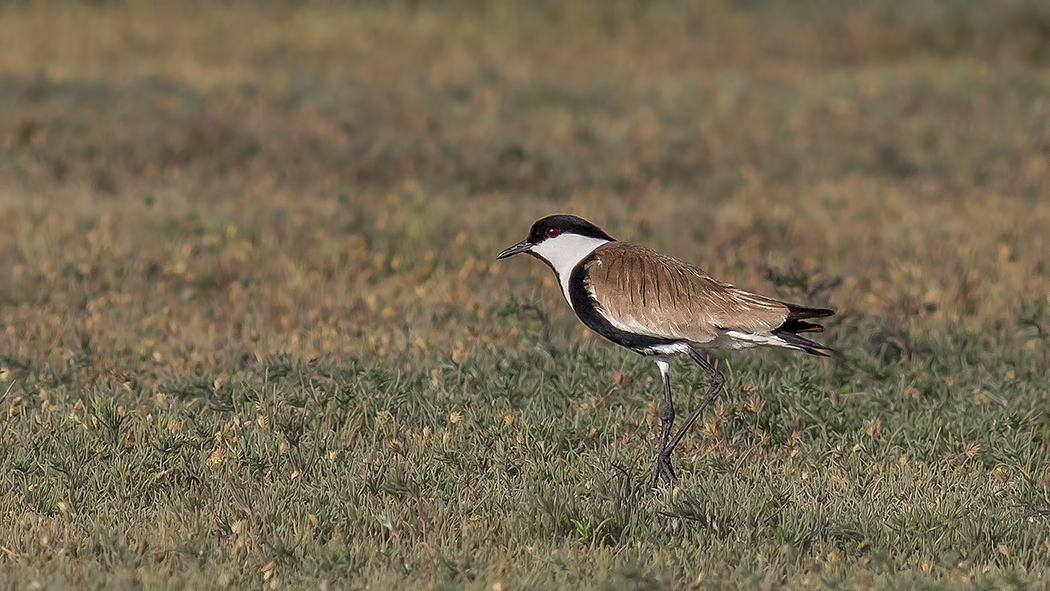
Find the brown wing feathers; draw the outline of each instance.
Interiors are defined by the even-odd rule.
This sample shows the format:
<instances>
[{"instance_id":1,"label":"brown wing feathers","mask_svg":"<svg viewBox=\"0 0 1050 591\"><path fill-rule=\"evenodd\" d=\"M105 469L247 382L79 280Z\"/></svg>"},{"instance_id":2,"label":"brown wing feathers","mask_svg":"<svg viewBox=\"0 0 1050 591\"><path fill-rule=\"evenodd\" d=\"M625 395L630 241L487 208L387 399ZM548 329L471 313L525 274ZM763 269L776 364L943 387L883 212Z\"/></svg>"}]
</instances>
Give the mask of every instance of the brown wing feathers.
<instances>
[{"instance_id":1,"label":"brown wing feathers","mask_svg":"<svg viewBox=\"0 0 1050 591\"><path fill-rule=\"evenodd\" d=\"M599 247L587 268L589 289L607 315L633 331L654 336L685 339L704 343L715 338L720 328L753 332L766 332L782 324L789 314L787 305L717 282L697 267L636 245L614 242Z\"/></svg>"},{"instance_id":2,"label":"brown wing feathers","mask_svg":"<svg viewBox=\"0 0 1050 591\"><path fill-rule=\"evenodd\" d=\"M666 338L684 339L699 343L707 342L716 338L721 330L731 330L755 334L772 333L805 350L819 354L820 345L797 336L796 332L822 331L821 325L802 321L806 319L830 316L834 311L787 304L716 281L699 268L643 247L620 242L611 242L598 248L587 267L588 288L607 316L623 328L637 333Z\"/></svg>"}]
</instances>

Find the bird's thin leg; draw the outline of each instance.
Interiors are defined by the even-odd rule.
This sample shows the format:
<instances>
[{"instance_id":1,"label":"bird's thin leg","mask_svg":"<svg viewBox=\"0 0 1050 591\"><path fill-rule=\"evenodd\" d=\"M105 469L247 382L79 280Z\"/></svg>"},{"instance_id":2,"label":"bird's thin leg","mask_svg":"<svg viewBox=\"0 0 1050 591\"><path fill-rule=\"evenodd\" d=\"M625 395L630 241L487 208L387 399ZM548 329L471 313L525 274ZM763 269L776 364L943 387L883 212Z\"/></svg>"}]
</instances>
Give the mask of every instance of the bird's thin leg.
<instances>
[{"instance_id":1,"label":"bird's thin leg","mask_svg":"<svg viewBox=\"0 0 1050 591\"><path fill-rule=\"evenodd\" d=\"M695 422L703 411L722 388L724 383L724 375L718 370L698 352L690 350L688 355L697 363L708 372L710 379L710 386L708 391L700 403L678 431L675 436L669 443L666 449L666 453L669 457L670 453L674 450L687 431Z\"/></svg>"},{"instance_id":2,"label":"bird's thin leg","mask_svg":"<svg viewBox=\"0 0 1050 591\"><path fill-rule=\"evenodd\" d=\"M657 457L650 486L651 489L656 488L661 478L673 485L678 481L670 462L670 449L667 445L675 415L673 405L669 372L669 361L664 359L657 359L656 362L660 370L664 393L664 404L661 417L661 431Z\"/></svg>"}]
</instances>

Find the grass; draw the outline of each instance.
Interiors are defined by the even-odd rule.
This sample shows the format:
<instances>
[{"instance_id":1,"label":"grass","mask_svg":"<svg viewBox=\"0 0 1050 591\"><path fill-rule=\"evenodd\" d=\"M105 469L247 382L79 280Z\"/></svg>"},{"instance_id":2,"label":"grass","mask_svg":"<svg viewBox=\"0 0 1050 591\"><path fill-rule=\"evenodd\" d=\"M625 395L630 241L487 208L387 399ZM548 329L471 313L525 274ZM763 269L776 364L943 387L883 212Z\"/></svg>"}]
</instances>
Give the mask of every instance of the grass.
<instances>
[{"instance_id":1,"label":"grass","mask_svg":"<svg viewBox=\"0 0 1050 591\"><path fill-rule=\"evenodd\" d=\"M0 585L7 588L700 588L1012 589L1050 586L1050 309L1050 116L1046 12L1041 3L1017 0L991 13L982 3L828 3L807 0L787 11L775 3L634 2L389 4L26 3L0 5L0 446ZM646 494L658 423L659 383L652 363L600 341L571 317L547 268L529 261L494 261L497 251L521 238L534 219L557 210L582 214L615 235L694 261L720 279L787 299L839 309L822 340L838 351L829 361L764 350L715 357L727 375L726 392L683 441L675 460L682 487ZM680 415L706 389L703 371L680 360L673 373Z\"/></svg>"}]
</instances>

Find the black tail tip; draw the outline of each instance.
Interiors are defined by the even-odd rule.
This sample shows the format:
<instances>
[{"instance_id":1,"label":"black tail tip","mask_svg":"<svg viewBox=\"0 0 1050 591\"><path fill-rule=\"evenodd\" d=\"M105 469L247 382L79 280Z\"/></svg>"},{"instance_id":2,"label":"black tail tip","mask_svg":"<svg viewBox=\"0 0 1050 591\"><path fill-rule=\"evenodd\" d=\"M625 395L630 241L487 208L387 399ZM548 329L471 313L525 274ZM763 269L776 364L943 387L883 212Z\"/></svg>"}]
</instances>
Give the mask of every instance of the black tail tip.
<instances>
[{"instance_id":1,"label":"black tail tip","mask_svg":"<svg viewBox=\"0 0 1050 591\"><path fill-rule=\"evenodd\" d=\"M834 350L828 347L820 346L819 348L813 347L808 347L801 349L805 352L817 356L826 357L830 357Z\"/></svg>"},{"instance_id":2,"label":"black tail tip","mask_svg":"<svg viewBox=\"0 0 1050 591\"><path fill-rule=\"evenodd\" d=\"M813 308L791 304L787 304L788 310L788 314L786 320L790 321L795 320L803 320L813 318L821 318L830 316L835 314L835 310L823 308Z\"/></svg>"},{"instance_id":3,"label":"black tail tip","mask_svg":"<svg viewBox=\"0 0 1050 591\"><path fill-rule=\"evenodd\" d=\"M785 326L773 331L773 334L789 345L810 354L829 358L833 350L823 345L799 336L794 329L797 326L789 326L789 323L785 323ZM801 323L794 321L798 324L809 325L810 328L804 328L804 332L814 332L814 327L820 327L809 323Z\"/></svg>"}]
</instances>

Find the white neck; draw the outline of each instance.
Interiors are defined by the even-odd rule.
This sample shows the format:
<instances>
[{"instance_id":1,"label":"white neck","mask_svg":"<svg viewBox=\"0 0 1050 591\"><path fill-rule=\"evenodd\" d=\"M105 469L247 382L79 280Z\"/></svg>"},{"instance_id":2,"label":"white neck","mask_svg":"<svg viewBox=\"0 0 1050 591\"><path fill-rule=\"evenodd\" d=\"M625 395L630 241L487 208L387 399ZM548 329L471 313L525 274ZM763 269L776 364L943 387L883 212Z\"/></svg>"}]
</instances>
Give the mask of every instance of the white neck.
<instances>
[{"instance_id":1,"label":"white neck","mask_svg":"<svg viewBox=\"0 0 1050 591\"><path fill-rule=\"evenodd\" d=\"M598 247L609 242L608 240L567 233L553 238L547 239L532 247L532 251L550 263L557 275L567 302L571 303L569 292L569 281L572 271L578 263L589 255Z\"/></svg>"}]
</instances>

